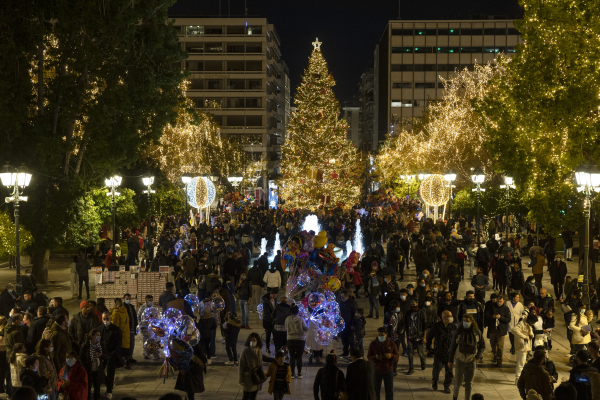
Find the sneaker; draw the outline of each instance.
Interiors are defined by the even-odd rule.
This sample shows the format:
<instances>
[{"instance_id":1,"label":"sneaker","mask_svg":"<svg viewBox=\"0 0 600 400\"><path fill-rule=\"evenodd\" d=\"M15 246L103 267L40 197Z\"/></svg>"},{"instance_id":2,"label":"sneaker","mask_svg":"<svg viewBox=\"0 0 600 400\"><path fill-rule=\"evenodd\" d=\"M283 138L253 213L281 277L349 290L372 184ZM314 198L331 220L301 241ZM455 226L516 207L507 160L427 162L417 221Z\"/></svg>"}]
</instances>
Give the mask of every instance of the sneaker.
<instances>
[{"instance_id":1,"label":"sneaker","mask_svg":"<svg viewBox=\"0 0 600 400\"><path fill-rule=\"evenodd\" d=\"M379 319L379 316L376 316L375 319Z\"/></svg>"},{"instance_id":2,"label":"sneaker","mask_svg":"<svg viewBox=\"0 0 600 400\"><path fill-rule=\"evenodd\" d=\"M438 389L437 382L433 382L432 385L432 390L437 391Z\"/></svg>"},{"instance_id":3,"label":"sneaker","mask_svg":"<svg viewBox=\"0 0 600 400\"><path fill-rule=\"evenodd\" d=\"M297 377L297 379L303 379L303 376L300 372Z\"/></svg>"},{"instance_id":4,"label":"sneaker","mask_svg":"<svg viewBox=\"0 0 600 400\"><path fill-rule=\"evenodd\" d=\"M291 377L291 379L295 379L298 377L296 375L292 374Z\"/></svg>"},{"instance_id":5,"label":"sneaker","mask_svg":"<svg viewBox=\"0 0 600 400\"><path fill-rule=\"evenodd\" d=\"M106 393L105 396L105 398L110 400L111 398L112 400L112 393Z\"/></svg>"},{"instance_id":6,"label":"sneaker","mask_svg":"<svg viewBox=\"0 0 600 400\"><path fill-rule=\"evenodd\" d=\"M407 373L405 374L410 375L414 374L415 370L414 372L414 368L411 367L407 372Z\"/></svg>"},{"instance_id":7,"label":"sneaker","mask_svg":"<svg viewBox=\"0 0 600 400\"><path fill-rule=\"evenodd\" d=\"M253 329L247 325L246 326L245 328L248 329Z\"/></svg>"},{"instance_id":8,"label":"sneaker","mask_svg":"<svg viewBox=\"0 0 600 400\"><path fill-rule=\"evenodd\" d=\"M365 317L366 318L373 318L373 316L374 315L370 314Z\"/></svg>"},{"instance_id":9,"label":"sneaker","mask_svg":"<svg viewBox=\"0 0 600 400\"><path fill-rule=\"evenodd\" d=\"M207 364L210 365L212 364L212 360L210 358L207 360Z\"/></svg>"},{"instance_id":10,"label":"sneaker","mask_svg":"<svg viewBox=\"0 0 600 400\"><path fill-rule=\"evenodd\" d=\"M425 370L426 369L426 365L427 364L423 363L421 365L421 370Z\"/></svg>"},{"instance_id":11,"label":"sneaker","mask_svg":"<svg viewBox=\"0 0 600 400\"><path fill-rule=\"evenodd\" d=\"M494 357L492 361L492 364L496 364L498 361L497 357Z\"/></svg>"},{"instance_id":12,"label":"sneaker","mask_svg":"<svg viewBox=\"0 0 600 400\"><path fill-rule=\"evenodd\" d=\"M269 348L267 348L266 353L267 355L271 355L271 352Z\"/></svg>"},{"instance_id":13,"label":"sneaker","mask_svg":"<svg viewBox=\"0 0 600 400\"><path fill-rule=\"evenodd\" d=\"M244 329L247 327L245 325L241 325L240 328L240 329Z\"/></svg>"},{"instance_id":14,"label":"sneaker","mask_svg":"<svg viewBox=\"0 0 600 400\"><path fill-rule=\"evenodd\" d=\"M223 364L228 365L235 365L235 362L233 361L227 361Z\"/></svg>"}]
</instances>

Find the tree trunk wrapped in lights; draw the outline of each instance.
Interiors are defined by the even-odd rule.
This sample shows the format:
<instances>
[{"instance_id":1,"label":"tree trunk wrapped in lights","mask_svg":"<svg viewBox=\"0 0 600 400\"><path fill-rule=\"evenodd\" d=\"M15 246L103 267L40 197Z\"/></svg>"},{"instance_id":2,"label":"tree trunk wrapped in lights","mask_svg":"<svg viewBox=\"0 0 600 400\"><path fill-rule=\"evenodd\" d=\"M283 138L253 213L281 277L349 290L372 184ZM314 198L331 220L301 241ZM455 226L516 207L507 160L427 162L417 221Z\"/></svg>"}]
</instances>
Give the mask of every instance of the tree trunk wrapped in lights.
<instances>
[{"instance_id":1,"label":"tree trunk wrapped in lights","mask_svg":"<svg viewBox=\"0 0 600 400\"><path fill-rule=\"evenodd\" d=\"M286 141L282 148L282 188L279 193L285 201L285 208L315 209L322 205L326 207L350 207L360 200L362 181L362 177L357 177L356 169L365 163L359 163L357 152L352 143L346 140L347 123L345 119L339 119L339 106L331 88L335 85L333 76L329 74L327 64L320 50L318 39L313 44L314 48L295 100L297 111L291 115Z\"/></svg>"}]
</instances>

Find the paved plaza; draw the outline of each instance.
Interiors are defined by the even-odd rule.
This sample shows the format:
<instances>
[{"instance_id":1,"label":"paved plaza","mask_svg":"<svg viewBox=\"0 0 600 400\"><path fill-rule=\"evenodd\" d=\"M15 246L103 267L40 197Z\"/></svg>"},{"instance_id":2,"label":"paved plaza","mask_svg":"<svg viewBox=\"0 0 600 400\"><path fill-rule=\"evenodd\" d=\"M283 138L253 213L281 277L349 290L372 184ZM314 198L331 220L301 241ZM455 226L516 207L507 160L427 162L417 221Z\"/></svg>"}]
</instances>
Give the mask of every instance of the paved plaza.
<instances>
[{"instance_id":1,"label":"paved plaza","mask_svg":"<svg viewBox=\"0 0 600 400\"><path fill-rule=\"evenodd\" d=\"M116 386L113 392L113 399L117 400L129 396L139 400L148 399L158 399L162 394L174 391L175 379L169 379L164 383L158 376L161 365L159 361L144 360L142 354L142 342L138 336L133 357L139 361L132 365L132 370L118 369L116 375ZM478 364L472 393L482 393L486 400L515 400L519 398L518 390L514 384L515 357L508 352L510 344L506 342L503 367L497 368L491 364L492 355L489 349L489 342L486 338L486 348L483 361ZM216 351L217 357L209 367L205 382L206 392L196 395L195 399L241 399L243 394L238 383L238 367L223 365L227 359L225 345L217 342ZM452 399L451 394L444 394L440 391L433 392L431 386L432 358L427 358L427 367L425 371L416 368L414 375L408 376L404 374L408 369L408 361L406 357L400 357L398 368L399 375L394 379L394 399L426 399L434 395L439 399ZM78 299L72 299L67 278L69 274L68 268L71 258L52 258L49 275L50 284L39 286L51 296L62 296L65 300L65 305L71 313L79 312ZM558 304L555 316L556 328L553 334L553 349L549 354L559 373L559 382L569 379L568 368L569 348L562 313ZM320 365L308 365L308 357L304 356L303 379L291 379L291 395L286 395L285 399L306 400L313 399L313 382ZM239 354L249 333L255 331L263 334L262 322L256 313L251 313L249 322L252 329L240 331L237 350ZM369 343L376 337L376 329L383 324L383 312L379 320L367 319L366 334L364 342L365 354ZM0 282L6 283L14 280L15 269L0 268ZM466 291L471 289L468 268L465 268L466 277L459 289L459 297L463 297ZM410 282L415 284L415 269L411 262L411 268L405 276L405 281L400 283L402 287ZM326 354L333 348L338 355L342 353L340 340L324 350ZM548 272L544 272L543 286L549 289L549 293L553 293ZM569 275L576 277L576 261L567 263ZM357 299L358 305L368 311L368 300L363 297L360 289L361 298ZM265 387L258 395L257 399L272 399ZM345 374L345 367L349 361L340 360L339 366ZM524 273L527 277L531 272L525 266ZM458 399L465 398L462 389ZM93 291L93 278L91 298L95 298ZM221 334L217 329L217 340ZM183 396L183 392L177 392Z\"/></svg>"}]
</instances>

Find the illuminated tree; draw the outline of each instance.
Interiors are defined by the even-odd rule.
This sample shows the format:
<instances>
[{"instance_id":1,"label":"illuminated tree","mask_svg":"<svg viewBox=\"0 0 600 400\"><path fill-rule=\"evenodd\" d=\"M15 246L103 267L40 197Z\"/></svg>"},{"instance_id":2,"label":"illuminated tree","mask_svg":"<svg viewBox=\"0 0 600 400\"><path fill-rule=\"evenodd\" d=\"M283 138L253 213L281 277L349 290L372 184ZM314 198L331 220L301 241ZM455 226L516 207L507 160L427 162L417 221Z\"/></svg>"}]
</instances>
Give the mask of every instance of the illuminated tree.
<instances>
[{"instance_id":1,"label":"illuminated tree","mask_svg":"<svg viewBox=\"0 0 600 400\"><path fill-rule=\"evenodd\" d=\"M359 162L358 155L351 142L346 141L347 121L339 118L339 106L331 88L335 85L333 76L329 74L327 64L320 50L318 39L313 44L314 48L295 100L297 111L291 115L286 141L282 148L282 157L281 166L283 178L280 193L281 198L285 200L285 208L315 209L322 205L350 207L360 200L362 182L354 174L357 168L364 167L364 162Z\"/></svg>"},{"instance_id":2,"label":"illuminated tree","mask_svg":"<svg viewBox=\"0 0 600 400\"><path fill-rule=\"evenodd\" d=\"M510 61L501 61L505 71L502 77L495 79L488 95L475 105L484 118L489 138L487 147L497 162L497 168L512 174L517 185L523 185L527 190L522 200L529 209L531 219L542 224L547 232L557 234L562 227L575 228L582 222L582 198L577 195L572 182L572 172L582 163L598 164L600 157L600 56L600 17L597 1L577 0L521 0L524 10L523 19L514 22L526 44L517 46L517 52Z\"/></svg>"},{"instance_id":3,"label":"illuminated tree","mask_svg":"<svg viewBox=\"0 0 600 400\"><path fill-rule=\"evenodd\" d=\"M184 174L206 175L219 175L225 181L230 174L241 172L247 160L244 152L238 150L237 146L221 136L219 125L215 122L209 114L199 112L194 109L193 102L189 99L185 98L177 108L177 117L175 125L167 124L157 144L150 146L145 155L156 163L172 183L178 184ZM184 93L188 82L184 82L180 87Z\"/></svg>"},{"instance_id":4,"label":"illuminated tree","mask_svg":"<svg viewBox=\"0 0 600 400\"><path fill-rule=\"evenodd\" d=\"M0 256L12 255L11 256L16 255L16 230L15 225L12 221L7 211L0 211ZM30 232L21 225L20 224L19 233L19 241L21 252L29 248L33 242L33 238Z\"/></svg>"},{"instance_id":5,"label":"illuminated tree","mask_svg":"<svg viewBox=\"0 0 600 400\"><path fill-rule=\"evenodd\" d=\"M377 159L377 173L384 182L395 182L400 174L413 174L423 171L442 174L454 169L457 173L457 183L470 184L471 168L480 167L491 173L493 161L484 145L487 140L487 134L482 123L480 115L476 112L471 103L474 99L482 99L489 90L490 80L501 72L500 68L489 65L475 65L474 71L463 70L457 71L456 76L448 80L443 80L444 94L440 101L430 102L426 110L426 116L420 124L415 132L401 131L384 145Z\"/></svg>"}]
</instances>

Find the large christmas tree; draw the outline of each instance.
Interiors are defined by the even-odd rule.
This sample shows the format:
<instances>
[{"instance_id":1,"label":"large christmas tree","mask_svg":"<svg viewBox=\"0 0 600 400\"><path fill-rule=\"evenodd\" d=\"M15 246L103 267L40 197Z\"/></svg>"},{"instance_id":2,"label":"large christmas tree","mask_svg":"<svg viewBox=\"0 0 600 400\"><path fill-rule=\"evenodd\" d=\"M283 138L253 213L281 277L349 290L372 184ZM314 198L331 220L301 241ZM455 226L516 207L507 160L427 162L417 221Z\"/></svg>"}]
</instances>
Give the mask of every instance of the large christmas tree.
<instances>
[{"instance_id":1,"label":"large christmas tree","mask_svg":"<svg viewBox=\"0 0 600 400\"><path fill-rule=\"evenodd\" d=\"M333 76L329 74L327 64L320 50L321 43L317 40L313 43L314 49L309 60L309 64L295 98L296 111L291 116L286 141L282 148L282 160L283 186L279 194L285 201L285 209L297 208L314 210L320 206L331 207L350 207L360 200L361 184L357 178L356 170L359 166L358 154L352 143L346 140L347 121L339 118L339 106L331 88L335 85Z\"/></svg>"}]
</instances>

